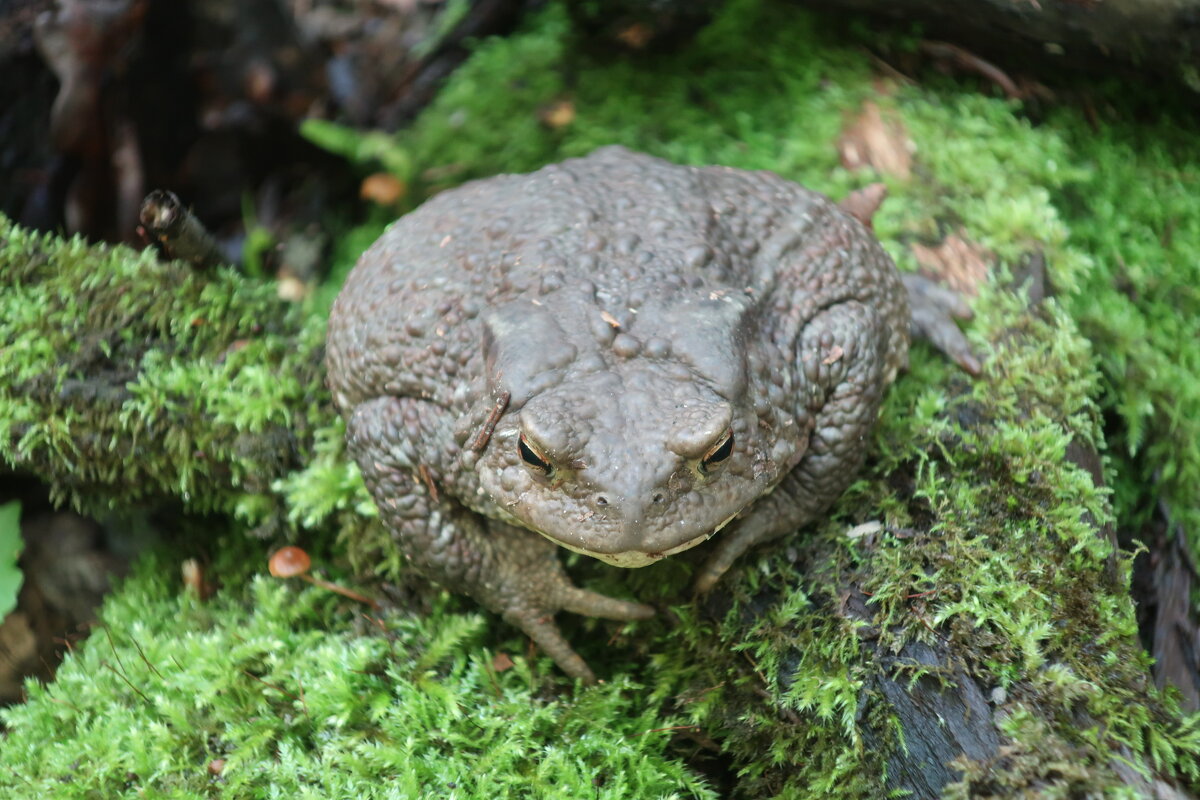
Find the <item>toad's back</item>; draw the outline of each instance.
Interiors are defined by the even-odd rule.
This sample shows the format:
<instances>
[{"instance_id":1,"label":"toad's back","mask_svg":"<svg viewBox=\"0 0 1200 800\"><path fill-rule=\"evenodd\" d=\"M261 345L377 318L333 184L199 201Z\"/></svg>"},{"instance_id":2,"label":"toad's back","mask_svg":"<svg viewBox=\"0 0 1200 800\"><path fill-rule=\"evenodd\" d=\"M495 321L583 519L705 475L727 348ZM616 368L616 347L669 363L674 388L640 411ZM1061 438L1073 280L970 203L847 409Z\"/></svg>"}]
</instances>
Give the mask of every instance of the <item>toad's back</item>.
<instances>
[{"instance_id":1,"label":"toad's back","mask_svg":"<svg viewBox=\"0 0 1200 800\"><path fill-rule=\"evenodd\" d=\"M856 298L897 322L889 357L897 366L904 360L907 310L891 264L877 257L863 257L865 240L854 221L821 196L768 172L755 173L721 167L682 167L616 146L527 175L503 175L471 183L437 196L392 226L355 268L330 320L331 382L343 408L382 393L415 396L453 405L453 382L482 371L479 314L524 296L551 315L627 330L647 303L659 309L681 294L739 292L764 303L783 287L782 299L762 309L759 320L764 336L787 335L827 304ZM778 287L777 267L787 258L789 283L807 282L806 301L795 305L795 286ZM815 256L797 271L795 261L808 250Z\"/></svg>"}]
</instances>

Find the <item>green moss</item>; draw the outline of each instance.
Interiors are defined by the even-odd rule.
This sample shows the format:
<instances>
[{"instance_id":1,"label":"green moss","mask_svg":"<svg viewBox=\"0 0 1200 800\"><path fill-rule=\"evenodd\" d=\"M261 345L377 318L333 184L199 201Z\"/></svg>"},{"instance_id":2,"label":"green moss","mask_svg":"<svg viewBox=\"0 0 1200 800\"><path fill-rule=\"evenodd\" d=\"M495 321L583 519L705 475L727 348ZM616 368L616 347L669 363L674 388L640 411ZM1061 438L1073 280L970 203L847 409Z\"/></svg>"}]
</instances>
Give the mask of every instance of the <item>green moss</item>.
<instances>
[{"instance_id":1,"label":"green moss","mask_svg":"<svg viewBox=\"0 0 1200 800\"><path fill-rule=\"evenodd\" d=\"M202 604L171 580L169 561L148 560L105 605L103 630L64 664L51 686L28 685L29 703L0 712L8 729L0 753L0 786L9 798L224 797L360 797L364 798L479 797L712 798L704 782L664 754L670 737L660 699L624 677L564 699L537 695L529 663L518 657L513 669L498 672L483 641L487 622L481 614L451 614L438 607L431 616L390 615L386 621L362 620L359 609L326 591L265 577L252 578ZM212 573L230 578L266 557L243 541L228 543Z\"/></svg>"},{"instance_id":2,"label":"green moss","mask_svg":"<svg viewBox=\"0 0 1200 800\"><path fill-rule=\"evenodd\" d=\"M1053 120L1086 172L1078 181L1059 187L1054 199L1071 226L1072 245L1090 256L1096 266L1066 302L1086 334L1096 343L1105 380L1104 408L1122 421L1112 441L1119 512L1131 527L1150 511L1161 494L1200 551L1200 356L1200 146L1188 121L1157 111L1149 120L1135 120L1132 107L1104 107L1098 130L1077 115L1057 114Z\"/></svg>"},{"instance_id":3,"label":"green moss","mask_svg":"<svg viewBox=\"0 0 1200 800\"><path fill-rule=\"evenodd\" d=\"M22 504L18 501L11 501L0 505L0 619L4 618L17 606L18 596L24 579L24 575L18 563L24 545L21 535L20 517Z\"/></svg>"},{"instance_id":4,"label":"green moss","mask_svg":"<svg viewBox=\"0 0 1200 800\"><path fill-rule=\"evenodd\" d=\"M1200 394L1200 202L1200 149L1189 122L1159 110L1146 120L1118 86L1101 94L1102 125L1094 125L1076 109L1058 109L1038 128L1013 113L1020 108L976 96L935 93L903 99L906 122L917 143L918 159L938 176L936 210L928 220L963 224L974 239L1011 261L1030 250L1044 251L1050 263L1049 280L1083 333L1093 342L1101 370L1102 390L1097 396L1104 412L1113 416L1110 478L1114 484L1121 523L1136 531L1161 496L1200 550ZM893 229L878 225L882 235L908 233L918 226L908 222ZM923 212L909 210L910 220ZM894 219L887 208L883 220Z\"/></svg>"},{"instance_id":5,"label":"green moss","mask_svg":"<svg viewBox=\"0 0 1200 800\"><path fill-rule=\"evenodd\" d=\"M278 586L234 582L210 624L212 649L228 645L241 667L277 686L303 685L308 706L235 674L188 716L161 729L154 694L125 725L171 742L165 750L129 743L139 787L154 774L190 776L218 754L233 762L228 779L315 793L402 767L449 794L465 717L487 720L474 736L486 740L498 718L522 731L517 748L473 751L505 780L517 774L549 794L527 754L543 747L565 771L609 751L653 791L622 787L625 796L701 790L655 738L636 767L631 734L686 720L721 748L741 797L886 797L888 760L905 746L903 727L877 688L882 675L910 685L955 681L954 671L899 658L915 642L955 652L961 669L998 700L1006 751L997 763L959 762L963 775L948 797L1003 796L1047 786L1065 795L1123 797L1123 772L1158 773L1200 789L1200 717L1181 715L1172 695L1152 688L1128 593L1130 558L1096 533L1099 522L1134 523L1158 480L1180 515L1191 521L1200 482L1197 300L1200 211L1193 187L1200 152L1170 121L1106 122L1093 132L1080 112L1066 108L1033 125L1016 105L947 84L897 86L880 96L867 55L792 4L735 0L689 49L591 62L573 49L561 8L553 4L520 36L483 43L410 131L361 137L318 125L313 135L360 159L377 159L409 182L412 200L472 176L525 170L614 141L683 162L768 168L839 197L876 177L842 169L834 142L846 119L869 97L896 112L916 146L913 178L885 177L892 195L876 219L876 232L904 269L916 266L909 246L957 229L995 254L997 263L967 332L987 363L983 377L970 381L918 344L910 371L890 391L864 474L823 521L780 545L747 557L712 598L688 601L686 557L627 575L575 558L571 568L582 582L671 604L657 620L624 626L563 616L567 633L610 684L563 701L527 687L553 678L544 660L489 677L479 616L439 600L428 618L393 620L389 638L352 636L344 610L312 593L281 601ZM313 364L322 325L287 312L276 327L305 344L292 350L264 342L227 369L229 342L252 337L236 320L272 315L268 290L219 277L208 295L191 290L178 301L145 290L109 304L139 302L132 334L112 332L99 339L146 369L122 403L139 403L121 425L198 408L226 432L299 429L305 470L268 470L270 488L235 480L254 477L241 453L225 452L221 475L189 456L191 440L142 469L158 493L199 495L256 526L280 512L299 528L340 531L355 563L397 578L403 567L387 532L364 521L369 505L330 416ZM18 358L3 376L21 386L68 385L62 357L112 320L78 322L98 272L81 270L51 293L47 274L3 293L2 345ZM60 724L71 733L43 753L5 746L0 757L34 785L61 775L104 716L62 705L80 663L107 682L95 701L135 703L105 667L107 641L91 639L55 684L9 717L38 736ZM55 406L51 416L16 392L0 396L0 454L55 479L69 493L81 409ZM1033 251L1043 255L1055 297L1033 307L1007 276ZM113 601L157 610L176 602L143 575ZM1078 449L1100 450L1117 502L1067 455ZM116 286L164 269L124 253L111 266ZM217 660L176 656L180 685L202 686ZM538 108L564 98L576 109L574 122L554 130L538 121ZM297 384L267 385L254 367L274 359L297 370ZM343 244L337 276L380 227L372 221ZM242 653L229 639L237 626L270 632ZM420 765L398 765L395 741L421 742ZM109 618L114 631L156 625L131 610ZM46 309L73 333L47 344ZM1105 451L1104 417L1122 422L1114 451ZM82 260L81 247L40 242L18 253L62 247ZM198 718L205 739L172 739ZM329 674L304 652L352 668ZM196 316L235 320L218 326L189 325ZM273 661L262 647L269 639L289 655ZM503 790L462 784L462 797Z\"/></svg>"},{"instance_id":6,"label":"green moss","mask_svg":"<svg viewBox=\"0 0 1200 800\"><path fill-rule=\"evenodd\" d=\"M330 413L320 378L319 352L325 323L277 299L273 286L251 282L226 269L202 274L181 263L160 264L152 253L85 245L27 233L0 216L0 419L0 458L12 467L33 471L49 483L55 497L91 509L178 497L192 510L230 510L241 492L264 493L272 480L307 459L313 424L329 421Z\"/></svg>"}]
</instances>

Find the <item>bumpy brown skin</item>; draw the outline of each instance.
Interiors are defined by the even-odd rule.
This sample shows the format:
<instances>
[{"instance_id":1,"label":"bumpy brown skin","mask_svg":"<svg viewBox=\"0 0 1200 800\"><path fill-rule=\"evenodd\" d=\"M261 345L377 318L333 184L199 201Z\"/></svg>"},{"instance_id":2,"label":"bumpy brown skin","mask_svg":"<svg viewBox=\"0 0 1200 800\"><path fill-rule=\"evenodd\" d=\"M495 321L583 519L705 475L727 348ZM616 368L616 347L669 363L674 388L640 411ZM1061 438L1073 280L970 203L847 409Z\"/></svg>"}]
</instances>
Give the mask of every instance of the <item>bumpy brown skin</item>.
<instances>
[{"instance_id":1,"label":"bumpy brown skin","mask_svg":"<svg viewBox=\"0 0 1200 800\"><path fill-rule=\"evenodd\" d=\"M751 546L796 530L830 505L859 469L884 390L907 360L909 317L906 292L890 259L861 224L825 198L769 173L679 166L614 147L532 173L491 178L441 194L398 222L362 257L333 308L328 337L328 379L348 425L348 444L385 521L412 562L450 589L468 593L527 632L569 674L591 681L593 673L562 637L551 617L560 609L618 619L646 618L651 608L577 589L565 577L552 541L630 567L700 543L727 522L695 583L705 591Z\"/></svg>"}]
</instances>

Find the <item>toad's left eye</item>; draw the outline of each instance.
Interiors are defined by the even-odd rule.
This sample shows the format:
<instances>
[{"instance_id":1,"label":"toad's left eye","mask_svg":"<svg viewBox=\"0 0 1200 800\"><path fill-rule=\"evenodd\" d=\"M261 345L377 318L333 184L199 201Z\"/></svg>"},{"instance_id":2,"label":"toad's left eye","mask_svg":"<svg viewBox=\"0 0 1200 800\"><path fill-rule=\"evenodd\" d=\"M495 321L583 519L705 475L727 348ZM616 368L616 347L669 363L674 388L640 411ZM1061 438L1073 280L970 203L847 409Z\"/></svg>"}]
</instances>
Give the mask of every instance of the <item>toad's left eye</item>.
<instances>
[{"instance_id":1,"label":"toad's left eye","mask_svg":"<svg viewBox=\"0 0 1200 800\"><path fill-rule=\"evenodd\" d=\"M519 436L518 443L518 451L520 456L525 463L549 477L553 471L553 466L535 447L526 437L524 433Z\"/></svg>"},{"instance_id":2,"label":"toad's left eye","mask_svg":"<svg viewBox=\"0 0 1200 800\"><path fill-rule=\"evenodd\" d=\"M721 440L716 443L701 460L700 465L701 471L706 474L712 472L722 463L729 458L733 451L734 440L731 428L724 435Z\"/></svg>"}]
</instances>

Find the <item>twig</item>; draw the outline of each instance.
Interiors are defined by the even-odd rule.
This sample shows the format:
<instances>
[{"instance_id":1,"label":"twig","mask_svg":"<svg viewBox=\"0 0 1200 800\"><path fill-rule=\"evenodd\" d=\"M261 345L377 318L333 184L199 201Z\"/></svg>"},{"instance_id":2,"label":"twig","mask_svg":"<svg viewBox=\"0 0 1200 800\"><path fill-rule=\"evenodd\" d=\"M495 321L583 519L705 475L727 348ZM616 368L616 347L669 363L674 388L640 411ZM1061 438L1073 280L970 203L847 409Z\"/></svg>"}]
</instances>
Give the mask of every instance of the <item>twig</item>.
<instances>
[{"instance_id":1,"label":"twig","mask_svg":"<svg viewBox=\"0 0 1200 800\"><path fill-rule=\"evenodd\" d=\"M115 643L110 630L108 626L102 623L100 625L105 632L112 652L123 673L127 671L119 654L115 647Z\"/></svg>"},{"instance_id":2,"label":"twig","mask_svg":"<svg viewBox=\"0 0 1200 800\"><path fill-rule=\"evenodd\" d=\"M152 704L148 697L139 689L123 674L107 662L102 662L102 666L110 670L122 680L149 705L153 705Z\"/></svg>"},{"instance_id":3,"label":"twig","mask_svg":"<svg viewBox=\"0 0 1200 800\"><path fill-rule=\"evenodd\" d=\"M493 408L478 434L472 440L466 448L473 452L480 452L485 448L493 433L496 425L506 409L512 396L507 390L499 395Z\"/></svg>"},{"instance_id":4,"label":"twig","mask_svg":"<svg viewBox=\"0 0 1200 800\"><path fill-rule=\"evenodd\" d=\"M431 500L435 504L439 502L439 494L431 474L427 466L423 463L418 465L418 471L429 492Z\"/></svg>"},{"instance_id":5,"label":"twig","mask_svg":"<svg viewBox=\"0 0 1200 800\"><path fill-rule=\"evenodd\" d=\"M46 697L49 701L66 706L81 714L83 713L82 709L75 705L67 701L63 700L47 695Z\"/></svg>"},{"instance_id":6,"label":"twig","mask_svg":"<svg viewBox=\"0 0 1200 800\"><path fill-rule=\"evenodd\" d=\"M976 73L995 84L1011 99L1024 99L1025 95L1005 72L995 65L956 45L946 42L925 40L920 43L921 51L935 58L946 60L967 71Z\"/></svg>"},{"instance_id":7,"label":"twig","mask_svg":"<svg viewBox=\"0 0 1200 800\"><path fill-rule=\"evenodd\" d=\"M160 679L165 681L164 677L154 665L149 661L140 645L135 638L131 636L131 641L137 650L140 656L144 662L154 674L158 676Z\"/></svg>"},{"instance_id":8,"label":"twig","mask_svg":"<svg viewBox=\"0 0 1200 800\"><path fill-rule=\"evenodd\" d=\"M173 192L156 189L146 196L142 204L139 216L143 226L160 243L168 256L186 261L198 268L210 268L226 262L214 239L197 217L188 210Z\"/></svg>"},{"instance_id":9,"label":"twig","mask_svg":"<svg viewBox=\"0 0 1200 800\"><path fill-rule=\"evenodd\" d=\"M697 725L674 725L676 726L671 726L646 730L636 734L631 734L631 736L643 736L649 734L661 732L684 730L691 731L700 731L701 727Z\"/></svg>"}]
</instances>

